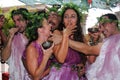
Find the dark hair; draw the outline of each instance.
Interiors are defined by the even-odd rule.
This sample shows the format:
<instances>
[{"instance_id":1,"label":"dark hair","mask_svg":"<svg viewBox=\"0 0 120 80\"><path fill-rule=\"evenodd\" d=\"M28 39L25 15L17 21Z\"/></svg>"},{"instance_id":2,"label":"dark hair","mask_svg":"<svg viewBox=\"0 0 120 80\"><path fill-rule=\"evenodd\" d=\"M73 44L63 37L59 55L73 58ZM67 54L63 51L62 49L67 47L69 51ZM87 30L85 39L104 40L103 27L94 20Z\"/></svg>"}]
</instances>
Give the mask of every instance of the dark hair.
<instances>
[{"instance_id":1,"label":"dark hair","mask_svg":"<svg viewBox=\"0 0 120 80\"><path fill-rule=\"evenodd\" d=\"M3 17L5 16L2 14L0 14L0 18Z\"/></svg>"},{"instance_id":2,"label":"dark hair","mask_svg":"<svg viewBox=\"0 0 120 80\"><path fill-rule=\"evenodd\" d=\"M115 14L109 13L104 15L103 15L99 18L102 18L106 16L107 18L108 16L108 19L112 22L116 22L116 26L118 27L118 19ZM99 20L99 22L100 22L100 21Z\"/></svg>"},{"instance_id":3,"label":"dark hair","mask_svg":"<svg viewBox=\"0 0 120 80\"><path fill-rule=\"evenodd\" d=\"M13 16L21 14L25 20L28 20L27 16L28 18L27 13L29 13L27 9L25 8L20 8L16 10L12 10L11 15L12 19L13 17Z\"/></svg>"},{"instance_id":4,"label":"dark hair","mask_svg":"<svg viewBox=\"0 0 120 80\"><path fill-rule=\"evenodd\" d=\"M82 28L80 22L82 17L81 16L77 10L73 8L69 7L66 7L63 12L61 17L62 17L61 21L61 25L57 28L60 30L64 30L62 29L65 28L65 25L63 24L64 14L66 11L66 10L71 9L75 11L77 15L77 25L76 23L77 27L74 29L76 30L73 34L73 38L76 42L77 41L83 42L83 35Z\"/></svg>"},{"instance_id":5,"label":"dark hair","mask_svg":"<svg viewBox=\"0 0 120 80\"><path fill-rule=\"evenodd\" d=\"M81 25L80 23L82 19L82 15L80 15L80 11L79 13L78 9L74 8L74 7L74 5L77 6L75 4L71 4L73 5L73 8L71 5L70 7L68 3L68 6L65 6L61 15L62 19L61 17L61 23L59 27L58 26L59 30L63 31L62 30L66 27L65 26L63 23L64 16L65 12L69 9L71 9L75 11L77 15L77 21L76 26L78 27L76 27L74 32L73 35L73 40L81 42L84 42L84 38ZM81 59L85 59L86 57L82 52L78 52ZM86 61L87 60L83 60L82 62L81 60L81 63L85 63Z\"/></svg>"}]
</instances>

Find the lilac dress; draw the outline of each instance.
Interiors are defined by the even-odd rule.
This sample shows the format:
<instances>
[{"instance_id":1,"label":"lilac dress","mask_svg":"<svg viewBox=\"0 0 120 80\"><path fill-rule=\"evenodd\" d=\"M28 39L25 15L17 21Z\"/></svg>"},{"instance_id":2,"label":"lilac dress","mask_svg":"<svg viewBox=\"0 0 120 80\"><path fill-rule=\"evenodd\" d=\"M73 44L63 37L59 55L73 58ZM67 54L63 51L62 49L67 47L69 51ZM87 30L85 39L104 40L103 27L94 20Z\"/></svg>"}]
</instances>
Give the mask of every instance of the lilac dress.
<instances>
[{"instance_id":1,"label":"lilac dress","mask_svg":"<svg viewBox=\"0 0 120 80\"><path fill-rule=\"evenodd\" d=\"M95 62L88 68L87 72L87 76L88 80L120 80L120 34L115 34L117 35L114 35L110 37L105 39L103 45L102 45L100 53Z\"/></svg>"},{"instance_id":2,"label":"lilac dress","mask_svg":"<svg viewBox=\"0 0 120 80\"><path fill-rule=\"evenodd\" d=\"M79 80L79 78L77 72L78 71L72 70L72 66L77 64L81 62L81 60L80 56L78 52L70 48L68 50L68 54L64 63L65 64L59 64L59 63L55 66L53 65L49 74L49 76L48 74L45 78L44 76L44 79L41 80ZM84 80L86 79L82 79L80 80Z\"/></svg>"},{"instance_id":3,"label":"lilac dress","mask_svg":"<svg viewBox=\"0 0 120 80\"><path fill-rule=\"evenodd\" d=\"M43 59L43 52L41 47L42 46L38 44L34 41L33 43L32 41L32 45L36 48L39 53L38 61L38 65L40 65ZM29 77L32 77L27 73L29 72L25 71L26 74L24 76L24 80L33 80ZM48 68L50 64L50 60L48 60L48 62L46 66L46 70ZM26 56L24 52L23 56L24 60L26 57L24 56Z\"/></svg>"},{"instance_id":4,"label":"lilac dress","mask_svg":"<svg viewBox=\"0 0 120 80\"><path fill-rule=\"evenodd\" d=\"M9 80L23 80L25 73L24 74L25 69L21 59L22 56L28 42L28 41L23 34L19 33L15 35L12 41L11 50L11 54L9 59L8 60L9 69L8 69L10 76L9 75Z\"/></svg>"}]
</instances>

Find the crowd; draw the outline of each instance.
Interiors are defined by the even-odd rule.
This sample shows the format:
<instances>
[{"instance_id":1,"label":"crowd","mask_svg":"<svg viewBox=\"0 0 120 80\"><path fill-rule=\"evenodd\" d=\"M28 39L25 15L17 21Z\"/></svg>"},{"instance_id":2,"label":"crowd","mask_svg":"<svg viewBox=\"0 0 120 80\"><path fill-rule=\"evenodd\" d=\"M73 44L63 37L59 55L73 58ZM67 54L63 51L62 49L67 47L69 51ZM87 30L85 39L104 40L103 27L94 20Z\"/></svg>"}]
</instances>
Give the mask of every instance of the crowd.
<instances>
[{"instance_id":1,"label":"crowd","mask_svg":"<svg viewBox=\"0 0 120 80\"><path fill-rule=\"evenodd\" d=\"M0 42L1 52L1 62L3 63L7 62L9 66L9 80L119 80L120 73L119 69L120 63L120 46L118 45L120 42L120 33L118 29L118 20L115 14L108 13L101 16L98 21L99 25L96 29L97 30L89 29L89 32L90 40L88 43L83 33L81 24L82 20L82 14L79 9L79 7L75 4L71 3L67 3L59 10L55 7L50 8L48 11L44 10L41 10L33 13L29 12L26 8L21 8L14 10L11 11L11 17L15 25L10 29L9 30L9 34L7 37L2 31L2 27L4 23L5 18L4 15L0 15L0 36L1 44ZM100 35L104 35L104 38L100 36Z\"/></svg>"}]
</instances>

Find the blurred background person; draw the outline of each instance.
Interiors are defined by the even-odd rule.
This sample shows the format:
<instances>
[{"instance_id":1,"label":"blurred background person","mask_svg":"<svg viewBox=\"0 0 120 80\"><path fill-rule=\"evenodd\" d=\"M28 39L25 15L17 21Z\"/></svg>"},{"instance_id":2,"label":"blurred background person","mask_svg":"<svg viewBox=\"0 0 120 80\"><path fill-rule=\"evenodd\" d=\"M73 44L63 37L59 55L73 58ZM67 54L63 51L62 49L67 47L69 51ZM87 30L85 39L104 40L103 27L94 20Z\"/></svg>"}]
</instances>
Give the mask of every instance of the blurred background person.
<instances>
[{"instance_id":1,"label":"blurred background person","mask_svg":"<svg viewBox=\"0 0 120 80\"><path fill-rule=\"evenodd\" d=\"M53 31L59 28L60 22L61 24L61 17L59 13L58 8L54 7L47 9L50 10L46 13L48 13L48 23L52 25L51 26L52 31Z\"/></svg>"},{"instance_id":2,"label":"blurred background person","mask_svg":"<svg viewBox=\"0 0 120 80\"><path fill-rule=\"evenodd\" d=\"M0 14L0 54L1 55L2 51L2 50L5 45L7 41L7 37L4 33L3 30L3 26L5 22L5 16L2 14ZM1 60L1 56L0 57Z\"/></svg>"},{"instance_id":3,"label":"blurred background person","mask_svg":"<svg viewBox=\"0 0 120 80\"><path fill-rule=\"evenodd\" d=\"M25 68L24 67L21 59L23 52L25 49L28 42L28 40L24 33L28 23L27 15L25 14L29 13L27 9L25 8L20 8L16 10L12 10L11 15L12 18L15 24L15 26L9 30L9 33L8 40L7 44L3 50L2 55L2 57L3 61L7 61L7 62L9 66L9 67L8 71L10 75L9 76L9 80L23 80L25 74L24 73Z\"/></svg>"}]
</instances>

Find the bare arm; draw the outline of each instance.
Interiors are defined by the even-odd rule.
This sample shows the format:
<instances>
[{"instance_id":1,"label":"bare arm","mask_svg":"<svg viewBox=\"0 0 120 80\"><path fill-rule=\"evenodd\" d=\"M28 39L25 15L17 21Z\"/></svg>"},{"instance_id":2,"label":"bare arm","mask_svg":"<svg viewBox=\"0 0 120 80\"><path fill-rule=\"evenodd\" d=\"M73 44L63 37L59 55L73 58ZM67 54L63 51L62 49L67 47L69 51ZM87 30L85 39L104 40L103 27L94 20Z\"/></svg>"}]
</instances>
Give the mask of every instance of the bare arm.
<instances>
[{"instance_id":1,"label":"bare arm","mask_svg":"<svg viewBox=\"0 0 120 80\"><path fill-rule=\"evenodd\" d=\"M44 72L47 62L53 51L52 50L53 45L51 48L50 48L42 52L44 52L44 53L42 61L39 66L38 61L39 54L35 47L34 48L31 44L27 49L26 54L26 61L27 69L31 76L32 76L33 80L39 80L42 76L42 75Z\"/></svg>"},{"instance_id":2,"label":"bare arm","mask_svg":"<svg viewBox=\"0 0 120 80\"><path fill-rule=\"evenodd\" d=\"M50 68L46 69L48 70L45 70L41 77L41 79L48 75L50 71Z\"/></svg>"},{"instance_id":3,"label":"bare arm","mask_svg":"<svg viewBox=\"0 0 120 80\"><path fill-rule=\"evenodd\" d=\"M2 55L2 59L5 61L9 58L11 54L11 50L12 40L14 36L14 35L18 30L18 28L12 28L11 30L10 28L10 33L8 37L8 41L4 49L3 50Z\"/></svg>"},{"instance_id":4,"label":"bare arm","mask_svg":"<svg viewBox=\"0 0 120 80\"><path fill-rule=\"evenodd\" d=\"M60 45L59 43L56 47L55 45L54 52L55 56L60 63L64 63L65 60L67 55L68 49L68 39L69 41L68 35L64 34L62 35L61 33L62 37L62 41L60 43Z\"/></svg>"},{"instance_id":5,"label":"bare arm","mask_svg":"<svg viewBox=\"0 0 120 80\"><path fill-rule=\"evenodd\" d=\"M3 50L2 55L2 59L5 61L10 57L11 51L12 37L9 37L7 44Z\"/></svg>"},{"instance_id":6,"label":"bare arm","mask_svg":"<svg viewBox=\"0 0 120 80\"><path fill-rule=\"evenodd\" d=\"M102 45L102 43L97 44L99 45L91 46L87 45L87 44L75 41L69 39L69 46L74 49L81 52L85 53L87 55L97 55L95 56L99 55L100 49Z\"/></svg>"}]
</instances>

